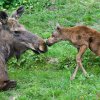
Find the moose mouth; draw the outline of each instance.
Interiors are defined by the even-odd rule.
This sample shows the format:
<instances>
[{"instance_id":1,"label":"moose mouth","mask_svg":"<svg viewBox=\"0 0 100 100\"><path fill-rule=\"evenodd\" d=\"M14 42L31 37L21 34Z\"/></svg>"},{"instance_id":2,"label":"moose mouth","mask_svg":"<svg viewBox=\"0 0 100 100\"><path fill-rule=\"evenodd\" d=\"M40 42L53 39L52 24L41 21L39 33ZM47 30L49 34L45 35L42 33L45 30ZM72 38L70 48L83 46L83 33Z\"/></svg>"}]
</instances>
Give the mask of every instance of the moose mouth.
<instances>
[{"instance_id":1,"label":"moose mouth","mask_svg":"<svg viewBox=\"0 0 100 100\"><path fill-rule=\"evenodd\" d=\"M44 51L38 50L31 50L36 54L46 53Z\"/></svg>"},{"instance_id":2,"label":"moose mouth","mask_svg":"<svg viewBox=\"0 0 100 100\"><path fill-rule=\"evenodd\" d=\"M34 53L38 54L45 53L47 50L47 46L45 45L41 45L37 47L33 46L35 45L31 43L27 43L21 42L23 44L29 49L33 51Z\"/></svg>"},{"instance_id":3,"label":"moose mouth","mask_svg":"<svg viewBox=\"0 0 100 100\"><path fill-rule=\"evenodd\" d=\"M44 53L48 50L42 50L42 48L41 47L43 46L37 47L39 48L35 48L33 44L29 43L28 45L31 50L35 53L38 54Z\"/></svg>"}]
</instances>

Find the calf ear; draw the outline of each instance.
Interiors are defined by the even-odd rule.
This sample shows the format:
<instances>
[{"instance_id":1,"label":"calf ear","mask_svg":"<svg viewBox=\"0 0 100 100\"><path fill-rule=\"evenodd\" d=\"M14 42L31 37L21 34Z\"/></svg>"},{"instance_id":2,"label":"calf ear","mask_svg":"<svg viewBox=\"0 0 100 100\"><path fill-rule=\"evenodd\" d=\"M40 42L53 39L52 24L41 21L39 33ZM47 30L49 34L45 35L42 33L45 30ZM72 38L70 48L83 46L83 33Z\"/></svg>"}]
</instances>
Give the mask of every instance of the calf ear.
<instances>
[{"instance_id":1,"label":"calf ear","mask_svg":"<svg viewBox=\"0 0 100 100\"><path fill-rule=\"evenodd\" d=\"M3 24L7 23L8 17L7 13L3 11L0 11L0 22Z\"/></svg>"},{"instance_id":2,"label":"calf ear","mask_svg":"<svg viewBox=\"0 0 100 100\"><path fill-rule=\"evenodd\" d=\"M20 6L17 10L12 13L11 17L16 19L20 18L24 11L24 6Z\"/></svg>"},{"instance_id":3,"label":"calf ear","mask_svg":"<svg viewBox=\"0 0 100 100\"><path fill-rule=\"evenodd\" d=\"M61 31L61 27L59 23L57 23L56 26L56 30L60 32Z\"/></svg>"}]
</instances>

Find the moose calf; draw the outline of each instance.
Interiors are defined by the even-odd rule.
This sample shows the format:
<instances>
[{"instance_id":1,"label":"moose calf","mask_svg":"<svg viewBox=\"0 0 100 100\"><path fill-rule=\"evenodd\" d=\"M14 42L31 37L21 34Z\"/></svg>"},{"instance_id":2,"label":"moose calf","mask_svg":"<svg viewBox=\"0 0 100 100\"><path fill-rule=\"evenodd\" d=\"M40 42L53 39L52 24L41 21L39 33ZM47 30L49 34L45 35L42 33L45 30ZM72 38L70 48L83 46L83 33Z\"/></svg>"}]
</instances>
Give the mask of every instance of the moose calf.
<instances>
[{"instance_id":1,"label":"moose calf","mask_svg":"<svg viewBox=\"0 0 100 100\"><path fill-rule=\"evenodd\" d=\"M2 11L0 11L0 90L6 90L10 88L14 88L16 85L16 81L12 80L9 79L8 76L6 68L6 61L11 57L14 55L15 55L17 59L19 58L22 53L29 49L38 54L43 53L47 51L47 46L44 40L40 37L34 34L33 34L24 28L24 26L19 23L18 20L21 16L24 11L24 7L22 6L20 7L9 17L8 16L6 12Z\"/></svg>"},{"instance_id":2,"label":"moose calf","mask_svg":"<svg viewBox=\"0 0 100 100\"><path fill-rule=\"evenodd\" d=\"M87 73L84 68L82 64L82 56L86 50L88 48L98 56L100 56L100 32L97 32L97 31L86 26L77 26L68 28L64 27L61 27L59 24L56 28L56 29L48 39L47 41L47 45L50 46L57 42L58 42L62 40L67 40L69 41L77 48L78 52L77 56L76 57L77 66L76 66L75 70L70 79L73 80L75 77L79 67L80 67L83 72L83 73L86 77Z\"/></svg>"}]
</instances>

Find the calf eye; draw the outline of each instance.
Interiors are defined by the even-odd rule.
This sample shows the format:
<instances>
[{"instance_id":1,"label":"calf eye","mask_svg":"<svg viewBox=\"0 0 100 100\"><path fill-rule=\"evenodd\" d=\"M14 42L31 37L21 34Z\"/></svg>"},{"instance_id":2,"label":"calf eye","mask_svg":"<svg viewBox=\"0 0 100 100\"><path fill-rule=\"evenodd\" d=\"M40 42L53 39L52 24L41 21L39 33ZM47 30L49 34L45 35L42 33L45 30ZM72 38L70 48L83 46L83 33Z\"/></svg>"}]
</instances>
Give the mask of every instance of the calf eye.
<instances>
[{"instance_id":1,"label":"calf eye","mask_svg":"<svg viewBox=\"0 0 100 100\"><path fill-rule=\"evenodd\" d=\"M54 33L53 35L52 33L52 37L55 37Z\"/></svg>"}]
</instances>

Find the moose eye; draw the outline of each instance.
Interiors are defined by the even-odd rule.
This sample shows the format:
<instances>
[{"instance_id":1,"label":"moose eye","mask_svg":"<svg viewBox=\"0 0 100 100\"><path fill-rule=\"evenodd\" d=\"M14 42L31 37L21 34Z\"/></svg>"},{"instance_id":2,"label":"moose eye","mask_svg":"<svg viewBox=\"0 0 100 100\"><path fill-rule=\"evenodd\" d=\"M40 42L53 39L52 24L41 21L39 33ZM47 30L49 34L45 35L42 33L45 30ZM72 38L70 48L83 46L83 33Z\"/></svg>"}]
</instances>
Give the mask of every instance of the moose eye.
<instances>
[{"instance_id":1,"label":"moose eye","mask_svg":"<svg viewBox=\"0 0 100 100\"><path fill-rule=\"evenodd\" d=\"M14 31L14 35L17 36L21 35L20 34L20 31Z\"/></svg>"}]
</instances>

